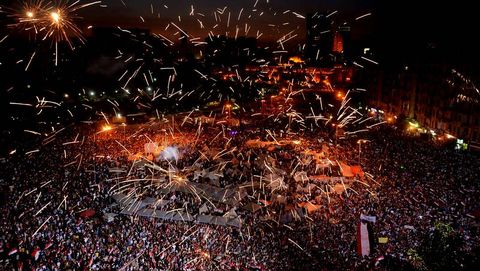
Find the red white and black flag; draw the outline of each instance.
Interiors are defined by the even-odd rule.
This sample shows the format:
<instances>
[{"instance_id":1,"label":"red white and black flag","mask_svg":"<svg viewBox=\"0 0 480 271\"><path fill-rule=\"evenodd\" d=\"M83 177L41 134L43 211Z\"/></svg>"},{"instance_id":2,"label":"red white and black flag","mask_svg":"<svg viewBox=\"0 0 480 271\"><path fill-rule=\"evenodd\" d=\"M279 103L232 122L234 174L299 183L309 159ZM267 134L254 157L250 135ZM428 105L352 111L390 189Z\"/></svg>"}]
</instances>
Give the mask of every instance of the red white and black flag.
<instances>
[{"instance_id":1,"label":"red white and black flag","mask_svg":"<svg viewBox=\"0 0 480 271\"><path fill-rule=\"evenodd\" d=\"M359 255L364 256L368 256L370 253L370 241L368 229L367 224L362 222L359 222L357 230L357 250Z\"/></svg>"}]
</instances>

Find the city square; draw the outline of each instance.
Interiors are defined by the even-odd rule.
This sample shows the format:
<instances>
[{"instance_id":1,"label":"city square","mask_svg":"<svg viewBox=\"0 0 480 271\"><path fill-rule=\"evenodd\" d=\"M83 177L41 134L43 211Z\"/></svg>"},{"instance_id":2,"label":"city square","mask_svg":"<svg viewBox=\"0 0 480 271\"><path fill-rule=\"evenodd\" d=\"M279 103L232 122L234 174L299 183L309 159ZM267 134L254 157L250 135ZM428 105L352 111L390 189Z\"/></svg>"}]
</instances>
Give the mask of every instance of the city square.
<instances>
[{"instance_id":1,"label":"city square","mask_svg":"<svg viewBox=\"0 0 480 271\"><path fill-rule=\"evenodd\" d=\"M432 37L403 42L385 29L421 36L423 32L396 20L398 11L372 0L364 3L319 3L303 0L296 4L281 1L191 1L187 4L170 1L26 1L0 2L0 58L2 117L0 160L0 270L477 270L480 259L479 221L480 135L480 93L475 84L478 77L476 55L463 54L440 28L432 31ZM425 5L411 16L422 27ZM409 9L411 3L398 4L399 9ZM404 52L390 50L408 44ZM440 19L433 13L430 21Z\"/></svg>"}]
</instances>

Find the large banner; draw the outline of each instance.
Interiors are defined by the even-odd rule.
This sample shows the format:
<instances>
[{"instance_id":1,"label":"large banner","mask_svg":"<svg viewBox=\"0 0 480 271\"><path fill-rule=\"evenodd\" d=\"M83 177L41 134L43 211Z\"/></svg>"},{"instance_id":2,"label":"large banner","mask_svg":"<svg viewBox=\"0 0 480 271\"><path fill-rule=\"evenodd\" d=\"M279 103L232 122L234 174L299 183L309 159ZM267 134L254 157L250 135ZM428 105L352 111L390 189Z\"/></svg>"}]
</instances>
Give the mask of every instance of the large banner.
<instances>
[{"instance_id":1,"label":"large banner","mask_svg":"<svg viewBox=\"0 0 480 271\"><path fill-rule=\"evenodd\" d=\"M368 231L367 224L362 222L359 222L358 226L357 235L357 246L358 254L362 256L368 256L370 253L370 244L369 235Z\"/></svg>"}]
</instances>

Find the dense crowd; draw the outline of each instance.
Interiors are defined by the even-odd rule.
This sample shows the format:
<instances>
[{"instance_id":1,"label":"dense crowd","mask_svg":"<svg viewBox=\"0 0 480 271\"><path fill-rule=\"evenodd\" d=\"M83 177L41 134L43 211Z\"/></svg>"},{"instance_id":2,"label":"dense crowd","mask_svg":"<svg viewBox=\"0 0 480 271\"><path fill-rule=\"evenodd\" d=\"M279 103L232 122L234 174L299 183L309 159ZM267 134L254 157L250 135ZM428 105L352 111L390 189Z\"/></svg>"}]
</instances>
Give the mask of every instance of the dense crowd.
<instances>
[{"instance_id":1,"label":"dense crowd","mask_svg":"<svg viewBox=\"0 0 480 271\"><path fill-rule=\"evenodd\" d=\"M0 165L2 192L0 227L0 266L4 269L65 270L247 270L344 270L381 268L377 260L381 256L410 261L407 251L418 248L439 222L447 224L460 233L465 254L479 245L478 222L472 214L478 210L480 162L476 156L401 133L395 129L379 129L364 135L370 141L361 148L361 164L366 176L347 184L346 189L336 194L328 183L304 190L298 187L312 183L295 180L294 172L304 172L308 175L341 176L341 169L333 163L327 168L317 167L305 150L325 150L325 159L354 163L359 158L357 139L343 139L336 149L329 140L320 142L327 135L273 135L268 131L245 127L242 131L204 126L201 133L187 125L169 131L166 126L150 125L134 126L92 135L92 128L84 128L58 134L52 143L41 145L38 152L11 155ZM174 171L191 182L201 183L220 188L233 188L251 182L246 195L236 203L212 202L194 194L172 189L168 191L164 181L144 189L145 184L157 179L159 173L134 163L130 157L143 152L145 144L152 141L180 146L181 158L177 161L157 161L157 165ZM201 214L223 215L233 208L242 219L241 228L186 222L177 222L119 214L109 221L103 213L119 213L125 207L112 201L112 189L120 187L122 180L139 180L121 191L135 194L140 200L149 197L167 199L169 203L156 208L163 210L184 209L194 215L199 214L202 206L208 206ZM361 214L376 216L377 222L372 225L372 236L389 238L387 244L377 244L368 257L360 257L357 252L357 225ZM271 141L301 139L302 144L286 144L276 149L247 147L246 140ZM220 173L218 178L212 179L201 177L195 180L193 171L208 168ZM311 213L297 206L307 202L319 207ZM251 202L259 206L259 210L246 210ZM112 173L111 168L124 168L126 173ZM84 216L85 210L94 210L95 216Z\"/></svg>"}]
</instances>

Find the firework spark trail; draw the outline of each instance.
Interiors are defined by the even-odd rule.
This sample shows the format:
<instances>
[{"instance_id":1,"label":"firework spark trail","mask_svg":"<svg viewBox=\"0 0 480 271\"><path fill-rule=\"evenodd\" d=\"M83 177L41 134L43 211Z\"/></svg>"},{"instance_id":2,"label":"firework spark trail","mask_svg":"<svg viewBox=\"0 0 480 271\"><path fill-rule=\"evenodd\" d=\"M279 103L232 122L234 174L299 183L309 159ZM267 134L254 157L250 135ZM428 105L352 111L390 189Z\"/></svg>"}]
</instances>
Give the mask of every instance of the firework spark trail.
<instances>
[{"instance_id":1,"label":"firework spark trail","mask_svg":"<svg viewBox=\"0 0 480 271\"><path fill-rule=\"evenodd\" d=\"M28 70L34 57L36 53L36 51L35 51L30 58L30 59L26 67L25 66L25 71L29 71Z\"/></svg>"},{"instance_id":2,"label":"firework spark trail","mask_svg":"<svg viewBox=\"0 0 480 271\"><path fill-rule=\"evenodd\" d=\"M360 16L354 19L357 21L364 18L372 15L372 13L367 13L365 14Z\"/></svg>"},{"instance_id":3,"label":"firework spark trail","mask_svg":"<svg viewBox=\"0 0 480 271\"><path fill-rule=\"evenodd\" d=\"M41 208L38 212L33 215L36 216L40 213L52 203L52 201L49 201L48 203Z\"/></svg>"},{"instance_id":4,"label":"firework spark trail","mask_svg":"<svg viewBox=\"0 0 480 271\"><path fill-rule=\"evenodd\" d=\"M35 237L35 236L43 227L52 217L53 216L49 216L41 225L37 230L33 233L32 238Z\"/></svg>"}]
</instances>

